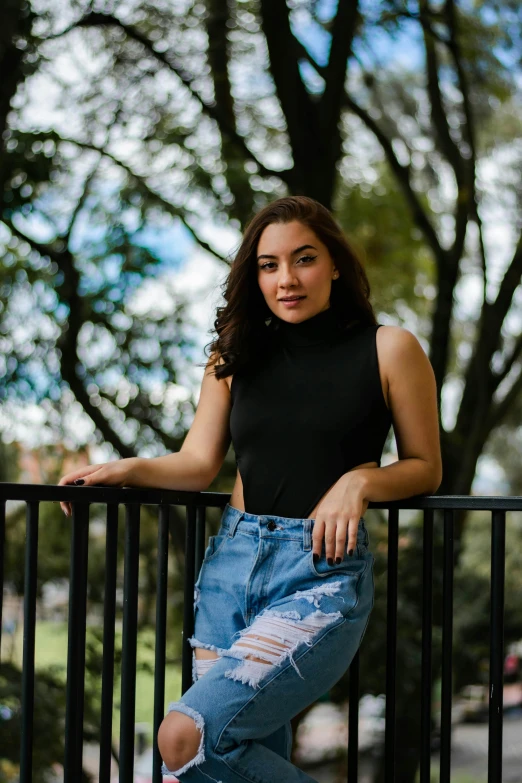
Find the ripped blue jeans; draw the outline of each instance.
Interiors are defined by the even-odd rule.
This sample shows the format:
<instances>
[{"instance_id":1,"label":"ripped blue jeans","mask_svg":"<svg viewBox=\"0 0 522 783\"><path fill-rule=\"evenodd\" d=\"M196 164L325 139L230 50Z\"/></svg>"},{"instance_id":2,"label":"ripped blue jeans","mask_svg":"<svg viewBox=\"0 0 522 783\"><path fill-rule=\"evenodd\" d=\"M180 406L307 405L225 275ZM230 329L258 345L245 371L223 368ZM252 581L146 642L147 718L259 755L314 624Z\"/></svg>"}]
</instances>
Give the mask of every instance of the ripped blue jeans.
<instances>
[{"instance_id":1,"label":"ripped blue jeans","mask_svg":"<svg viewBox=\"0 0 522 783\"><path fill-rule=\"evenodd\" d=\"M292 742L291 718L325 694L345 673L361 643L374 603L373 554L368 550L369 536L362 516L359 521L357 545L351 557L345 551L341 564L327 565L324 540L320 559L313 563L312 534L315 520L250 514L226 504L217 536L210 537L194 592L195 630L189 641L191 647L216 651L218 658L198 661L193 650L193 684L178 701L169 704L168 712L175 710L192 717L201 735L197 755L176 771L163 764L162 773L175 775L182 783L249 783L315 783L313 779L290 762Z\"/></svg>"}]
</instances>

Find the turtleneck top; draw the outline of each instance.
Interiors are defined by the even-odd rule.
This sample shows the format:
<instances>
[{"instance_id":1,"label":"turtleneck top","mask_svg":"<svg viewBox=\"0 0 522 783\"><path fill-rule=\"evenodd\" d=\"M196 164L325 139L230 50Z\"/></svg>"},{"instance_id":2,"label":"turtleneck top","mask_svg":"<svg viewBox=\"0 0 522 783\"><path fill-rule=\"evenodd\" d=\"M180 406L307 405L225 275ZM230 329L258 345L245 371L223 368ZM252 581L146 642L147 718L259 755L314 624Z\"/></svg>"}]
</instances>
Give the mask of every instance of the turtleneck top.
<instances>
[{"instance_id":1,"label":"turtleneck top","mask_svg":"<svg viewBox=\"0 0 522 783\"><path fill-rule=\"evenodd\" d=\"M230 434L243 487L244 506L247 513L299 518L306 518L329 488L345 473L358 464L375 460L379 464L392 420L382 392L376 346L376 332L381 324L354 324L344 328L339 325L331 307L295 324L272 316L270 348L257 363L252 361L234 373L231 388Z\"/></svg>"}]
</instances>

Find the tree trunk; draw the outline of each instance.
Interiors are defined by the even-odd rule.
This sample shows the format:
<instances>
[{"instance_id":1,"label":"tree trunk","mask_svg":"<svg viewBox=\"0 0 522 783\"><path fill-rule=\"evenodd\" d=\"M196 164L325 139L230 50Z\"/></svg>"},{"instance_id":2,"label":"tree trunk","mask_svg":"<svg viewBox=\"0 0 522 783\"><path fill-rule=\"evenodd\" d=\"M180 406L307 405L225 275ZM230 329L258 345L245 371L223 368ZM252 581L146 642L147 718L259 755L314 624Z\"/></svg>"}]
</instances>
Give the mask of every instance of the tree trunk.
<instances>
[{"instance_id":1,"label":"tree trunk","mask_svg":"<svg viewBox=\"0 0 522 783\"><path fill-rule=\"evenodd\" d=\"M0 9L0 73L2 77L0 81L0 139L5 138L4 133L6 129L8 115L11 109L11 102L19 86L25 79L28 74L29 69L24 62L24 58L27 47L27 41L30 37L32 24L34 16L26 0L3 0ZM0 155L0 213L3 205L4 182L9 177L10 171L2 143L2 149Z\"/></svg>"}]
</instances>

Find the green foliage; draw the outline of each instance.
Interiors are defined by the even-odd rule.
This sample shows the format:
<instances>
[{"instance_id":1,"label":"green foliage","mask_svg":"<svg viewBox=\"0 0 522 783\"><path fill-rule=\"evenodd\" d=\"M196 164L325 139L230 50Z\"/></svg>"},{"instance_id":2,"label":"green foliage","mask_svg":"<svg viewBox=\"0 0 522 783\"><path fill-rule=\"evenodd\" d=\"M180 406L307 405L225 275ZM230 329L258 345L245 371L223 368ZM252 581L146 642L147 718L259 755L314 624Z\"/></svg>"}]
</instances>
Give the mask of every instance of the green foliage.
<instances>
[{"instance_id":1,"label":"green foliage","mask_svg":"<svg viewBox=\"0 0 522 783\"><path fill-rule=\"evenodd\" d=\"M362 257L371 284L373 305L376 312L390 313L401 310L405 321L406 312L413 315L428 326L432 300L435 294L434 270L431 257L419 232L412 220L411 214L402 192L384 164L376 164L375 168L378 173L372 184L361 187L349 187L347 182L341 184L337 199L336 216ZM423 197L423 202L427 207L427 199Z\"/></svg>"},{"instance_id":2,"label":"green foliage","mask_svg":"<svg viewBox=\"0 0 522 783\"><path fill-rule=\"evenodd\" d=\"M51 668L45 671L39 671L35 681L35 691L33 717L34 738L32 758L34 783L49 783L56 778L51 766L63 763L64 753L64 741L65 691L62 677ZM4 710L3 717L0 721L0 758L16 765L20 764L21 707L22 689L22 675L20 670L11 663L1 663L0 668L0 703ZM7 709L11 713L8 718Z\"/></svg>"},{"instance_id":3,"label":"green foliage","mask_svg":"<svg viewBox=\"0 0 522 783\"><path fill-rule=\"evenodd\" d=\"M454 649L459 652L455 657L455 687L458 691L467 684L488 681L489 659L491 561L491 516L483 512L474 512L470 517L464 536L462 558L455 576L454 631ZM522 528L517 514L507 512L506 521L505 593L504 626L504 646L506 650L511 643L520 641L522 624Z\"/></svg>"},{"instance_id":4,"label":"green foliage","mask_svg":"<svg viewBox=\"0 0 522 783\"><path fill-rule=\"evenodd\" d=\"M17 213L27 217L36 207L35 201L48 188L60 159L57 148L61 140L56 131L26 131L11 129L4 133L3 176L3 200L4 206L3 217L9 220Z\"/></svg>"}]
</instances>

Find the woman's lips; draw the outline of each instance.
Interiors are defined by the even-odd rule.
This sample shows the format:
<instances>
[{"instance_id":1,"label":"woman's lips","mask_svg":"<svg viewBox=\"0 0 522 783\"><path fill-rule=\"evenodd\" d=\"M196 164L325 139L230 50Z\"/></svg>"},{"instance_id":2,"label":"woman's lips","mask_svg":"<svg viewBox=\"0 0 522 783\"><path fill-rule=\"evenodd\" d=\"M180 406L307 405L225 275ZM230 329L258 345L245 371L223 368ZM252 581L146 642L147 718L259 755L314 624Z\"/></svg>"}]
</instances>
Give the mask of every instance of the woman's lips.
<instances>
[{"instance_id":1,"label":"woman's lips","mask_svg":"<svg viewBox=\"0 0 522 783\"><path fill-rule=\"evenodd\" d=\"M285 300L282 299L280 300L285 307L290 308L296 306L307 297L301 296L303 297L297 298L299 299Z\"/></svg>"}]
</instances>

